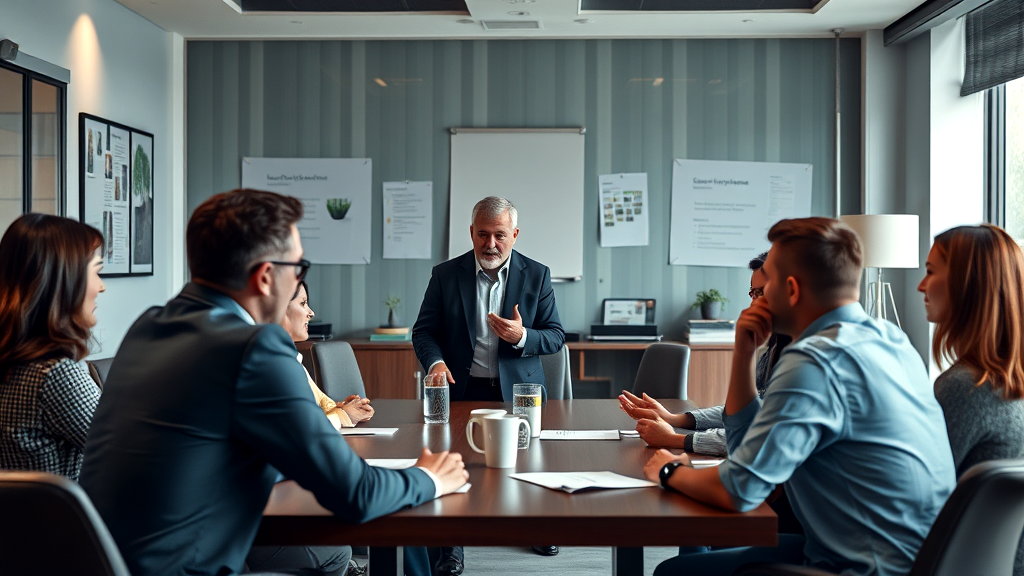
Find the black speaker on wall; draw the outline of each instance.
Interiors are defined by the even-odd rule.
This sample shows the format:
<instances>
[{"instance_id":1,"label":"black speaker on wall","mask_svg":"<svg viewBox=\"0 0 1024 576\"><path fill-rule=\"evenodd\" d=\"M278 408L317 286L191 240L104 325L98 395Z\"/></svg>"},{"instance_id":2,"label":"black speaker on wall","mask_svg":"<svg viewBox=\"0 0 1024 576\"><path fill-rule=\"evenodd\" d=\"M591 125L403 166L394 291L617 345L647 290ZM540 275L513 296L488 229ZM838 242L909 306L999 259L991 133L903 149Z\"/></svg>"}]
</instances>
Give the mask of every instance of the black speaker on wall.
<instances>
[{"instance_id":1,"label":"black speaker on wall","mask_svg":"<svg viewBox=\"0 0 1024 576\"><path fill-rule=\"evenodd\" d=\"M8 39L0 40L0 59L10 61L14 61L18 54L19 45Z\"/></svg>"}]
</instances>

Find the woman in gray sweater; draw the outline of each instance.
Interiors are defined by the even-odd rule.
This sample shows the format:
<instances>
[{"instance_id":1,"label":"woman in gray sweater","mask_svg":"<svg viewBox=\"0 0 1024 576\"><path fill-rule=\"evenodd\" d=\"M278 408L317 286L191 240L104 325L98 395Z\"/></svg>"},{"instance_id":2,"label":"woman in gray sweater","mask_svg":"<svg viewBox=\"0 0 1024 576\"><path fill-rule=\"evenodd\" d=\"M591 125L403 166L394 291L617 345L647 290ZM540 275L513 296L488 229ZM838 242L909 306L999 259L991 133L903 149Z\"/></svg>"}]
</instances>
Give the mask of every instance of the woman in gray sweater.
<instances>
[{"instance_id":1,"label":"woman in gray sweater","mask_svg":"<svg viewBox=\"0 0 1024 576\"><path fill-rule=\"evenodd\" d=\"M938 235L926 261L926 275L917 288L923 293L928 321L935 323L932 355L940 367L948 360L953 363L935 382L936 398L942 406L958 478L973 465L985 460L1024 457L1024 322L1024 256L1015 241L1001 228L991 225L957 227ZM1014 574L1024 575L1024 549L1018 548Z\"/></svg>"}]
</instances>

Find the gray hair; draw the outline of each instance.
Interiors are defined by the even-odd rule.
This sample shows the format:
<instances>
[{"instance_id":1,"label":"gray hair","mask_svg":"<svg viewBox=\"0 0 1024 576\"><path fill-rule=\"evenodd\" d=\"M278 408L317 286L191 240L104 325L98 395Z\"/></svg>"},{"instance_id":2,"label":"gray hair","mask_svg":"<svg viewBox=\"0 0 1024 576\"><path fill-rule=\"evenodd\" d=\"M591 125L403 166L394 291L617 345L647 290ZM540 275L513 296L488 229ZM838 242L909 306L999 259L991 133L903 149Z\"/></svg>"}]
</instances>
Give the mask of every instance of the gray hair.
<instances>
[{"instance_id":1,"label":"gray hair","mask_svg":"<svg viewBox=\"0 0 1024 576\"><path fill-rule=\"evenodd\" d=\"M508 200L504 198L494 196L490 196L481 200L474 205L472 212L472 221L475 222L478 215L482 214L490 218L495 219L499 218L507 211L510 216L512 229L517 228L518 215L515 206Z\"/></svg>"}]
</instances>

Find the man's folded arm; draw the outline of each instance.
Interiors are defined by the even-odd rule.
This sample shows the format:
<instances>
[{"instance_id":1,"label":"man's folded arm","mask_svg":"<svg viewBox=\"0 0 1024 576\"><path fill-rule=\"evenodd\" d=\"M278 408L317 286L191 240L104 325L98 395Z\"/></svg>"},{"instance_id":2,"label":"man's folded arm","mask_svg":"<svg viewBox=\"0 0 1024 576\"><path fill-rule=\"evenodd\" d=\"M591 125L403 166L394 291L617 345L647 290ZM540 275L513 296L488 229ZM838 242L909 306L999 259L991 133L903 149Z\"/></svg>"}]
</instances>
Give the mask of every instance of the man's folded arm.
<instances>
[{"instance_id":1,"label":"man's folded arm","mask_svg":"<svg viewBox=\"0 0 1024 576\"><path fill-rule=\"evenodd\" d=\"M791 352L776 368L769 391L762 402L756 398L737 413L724 418L730 445L730 458L717 469L722 483L738 511L749 511L765 501L776 485L784 483L793 473L821 444L823 438L837 439L843 429L845 414L824 368L804 354ZM733 446L738 432L741 442Z\"/></svg>"},{"instance_id":2,"label":"man's folded arm","mask_svg":"<svg viewBox=\"0 0 1024 576\"><path fill-rule=\"evenodd\" d=\"M238 380L232 422L233 433L283 474L313 492L320 504L346 521L362 522L385 515L406 507L418 505L435 497L435 483L425 472L419 469L389 470L370 466L351 450L344 438L333 428L313 399L301 368L294 358L294 350L284 330L276 325L265 325L252 339L243 359Z\"/></svg>"}]
</instances>

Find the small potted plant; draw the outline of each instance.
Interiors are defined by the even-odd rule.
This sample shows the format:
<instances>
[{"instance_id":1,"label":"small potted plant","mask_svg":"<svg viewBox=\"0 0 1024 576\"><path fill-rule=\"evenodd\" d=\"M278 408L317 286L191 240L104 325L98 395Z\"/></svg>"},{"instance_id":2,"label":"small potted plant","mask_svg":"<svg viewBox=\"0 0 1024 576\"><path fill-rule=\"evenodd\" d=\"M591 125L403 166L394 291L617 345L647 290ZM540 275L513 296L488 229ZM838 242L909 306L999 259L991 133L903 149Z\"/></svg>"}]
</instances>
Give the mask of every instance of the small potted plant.
<instances>
[{"instance_id":1,"label":"small potted plant","mask_svg":"<svg viewBox=\"0 0 1024 576\"><path fill-rule=\"evenodd\" d=\"M716 289L710 289L706 291L699 291L696 296L696 300L692 307L700 306L701 311L701 315L704 320L716 320L724 307L724 303L729 301Z\"/></svg>"},{"instance_id":2,"label":"small potted plant","mask_svg":"<svg viewBox=\"0 0 1024 576\"><path fill-rule=\"evenodd\" d=\"M395 296L390 296L382 303L389 309L388 322L387 326L393 328L399 327L398 326L395 313L396 309L400 306L401 302L400 298Z\"/></svg>"}]
</instances>

